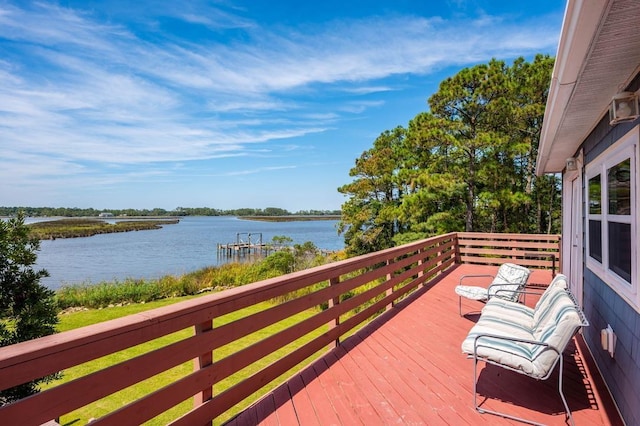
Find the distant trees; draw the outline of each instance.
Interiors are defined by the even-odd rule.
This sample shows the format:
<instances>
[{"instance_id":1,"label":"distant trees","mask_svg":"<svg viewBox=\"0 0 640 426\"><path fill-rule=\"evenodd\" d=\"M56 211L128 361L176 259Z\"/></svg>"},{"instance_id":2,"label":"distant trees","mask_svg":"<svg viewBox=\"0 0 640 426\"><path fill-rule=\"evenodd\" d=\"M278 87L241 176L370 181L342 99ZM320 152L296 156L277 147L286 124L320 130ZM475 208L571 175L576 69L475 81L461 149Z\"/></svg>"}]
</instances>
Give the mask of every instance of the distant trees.
<instances>
[{"instance_id":1,"label":"distant trees","mask_svg":"<svg viewBox=\"0 0 640 426\"><path fill-rule=\"evenodd\" d=\"M400 127L382 133L356 161L349 174L355 179L337 190L351 198L342 206L343 215L339 230L344 233L347 250L352 254L361 254L431 235L452 231L517 232L547 233L559 231L559 180L553 176L536 177L534 172L539 140L553 62L549 56L538 55L531 63L519 58L510 66L497 60L467 68L441 82L438 91L429 98L430 111L419 114L410 121L407 128Z\"/></svg>"},{"instance_id":2,"label":"distant trees","mask_svg":"<svg viewBox=\"0 0 640 426\"><path fill-rule=\"evenodd\" d=\"M72 208L62 207L58 208L50 207L0 207L0 216L15 216L20 212L29 217L98 217L99 213L108 212L114 214L114 216L168 216L179 215L175 212L170 212L164 209L159 208L138 210L134 209L105 209L83 208Z\"/></svg>"},{"instance_id":3,"label":"distant trees","mask_svg":"<svg viewBox=\"0 0 640 426\"><path fill-rule=\"evenodd\" d=\"M39 248L39 240L32 238L29 234L29 229L25 226L22 214L18 216L7 221L0 221L0 346L5 346L53 334L58 320L54 292L40 284L40 279L49 275L46 270L33 270L37 257L36 252ZM38 392L39 384L51 378L42 378L0 392L0 406Z\"/></svg>"},{"instance_id":4,"label":"distant trees","mask_svg":"<svg viewBox=\"0 0 640 426\"><path fill-rule=\"evenodd\" d=\"M312 215L316 216L331 215L340 215L340 210L302 210L295 213L291 213L285 209L274 207L268 207L264 209L256 208L244 208L225 210L207 207L198 207L194 208L184 207L179 207L170 211L161 208L147 209L105 209L99 210L91 208L63 208L41 207L0 207L0 216L14 216L21 212L30 217L98 217L100 213L110 212L115 216L234 216L277 216L300 215Z\"/></svg>"}]
</instances>

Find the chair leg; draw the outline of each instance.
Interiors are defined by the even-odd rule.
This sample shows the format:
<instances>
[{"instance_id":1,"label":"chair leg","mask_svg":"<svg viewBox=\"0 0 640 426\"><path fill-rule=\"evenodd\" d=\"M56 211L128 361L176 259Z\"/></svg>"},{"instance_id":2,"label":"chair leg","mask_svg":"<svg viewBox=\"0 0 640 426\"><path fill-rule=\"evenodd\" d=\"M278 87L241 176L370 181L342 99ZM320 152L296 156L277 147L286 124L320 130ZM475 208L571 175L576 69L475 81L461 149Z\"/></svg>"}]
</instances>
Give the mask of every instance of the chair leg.
<instances>
[{"instance_id":1,"label":"chair leg","mask_svg":"<svg viewBox=\"0 0 640 426\"><path fill-rule=\"evenodd\" d=\"M572 426L576 426L575 425L573 418L567 402L563 392L563 354L560 354L559 365L559 369L558 390L561 398L567 415L567 417L570 422Z\"/></svg>"},{"instance_id":2,"label":"chair leg","mask_svg":"<svg viewBox=\"0 0 640 426\"><path fill-rule=\"evenodd\" d=\"M532 425L539 426L546 426L542 423L540 423L501 412L496 411L483 408L480 407L477 402L477 380L478 382L477 370L478 358L474 354L474 376L473 391L474 407L479 413L484 414L490 414L513 420ZM571 421L572 426L575 426L561 389L561 384L560 389L562 399L568 414ZM562 363L560 369L560 373L562 373Z\"/></svg>"},{"instance_id":3,"label":"chair leg","mask_svg":"<svg viewBox=\"0 0 640 426\"><path fill-rule=\"evenodd\" d=\"M479 407L477 403L477 367L478 361L477 357L474 356L474 367L473 371L474 371L473 392L473 397L474 407L478 412L482 413L482 411Z\"/></svg>"}]
</instances>

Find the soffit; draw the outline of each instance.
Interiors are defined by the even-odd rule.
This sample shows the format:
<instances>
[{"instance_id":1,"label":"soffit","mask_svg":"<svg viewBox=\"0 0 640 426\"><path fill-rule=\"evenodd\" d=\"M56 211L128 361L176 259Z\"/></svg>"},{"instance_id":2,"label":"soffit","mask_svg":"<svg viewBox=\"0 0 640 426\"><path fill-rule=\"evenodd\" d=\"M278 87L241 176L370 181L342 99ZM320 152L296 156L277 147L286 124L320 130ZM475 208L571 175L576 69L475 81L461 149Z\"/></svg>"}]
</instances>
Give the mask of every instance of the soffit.
<instances>
[{"instance_id":1,"label":"soffit","mask_svg":"<svg viewBox=\"0 0 640 426\"><path fill-rule=\"evenodd\" d=\"M592 36L590 46L567 102L562 109L557 107L552 113L561 115L556 129L543 129L543 137L541 141L538 173L562 172L567 157L574 155L582 142L607 112L612 96L623 90L633 77L640 63L640 37L637 30L640 25L640 2L636 0L613 0L605 10L598 28L590 34L586 31L580 31L573 35L579 37ZM552 91L547 107L553 106ZM568 65L556 62L556 67ZM563 59L558 56L557 61Z\"/></svg>"}]
</instances>

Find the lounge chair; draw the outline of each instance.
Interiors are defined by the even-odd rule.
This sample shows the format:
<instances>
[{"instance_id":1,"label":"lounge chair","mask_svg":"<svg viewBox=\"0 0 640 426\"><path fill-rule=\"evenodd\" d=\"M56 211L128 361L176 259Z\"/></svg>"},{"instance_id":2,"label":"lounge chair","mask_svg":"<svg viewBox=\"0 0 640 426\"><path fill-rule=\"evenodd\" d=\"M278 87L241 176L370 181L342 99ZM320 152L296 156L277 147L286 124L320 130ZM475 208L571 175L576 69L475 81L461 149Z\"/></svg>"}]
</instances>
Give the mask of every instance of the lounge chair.
<instances>
[{"instance_id":1,"label":"lounge chair","mask_svg":"<svg viewBox=\"0 0 640 426\"><path fill-rule=\"evenodd\" d=\"M558 390L564 406L568 420L574 425L572 416L562 389L563 377L563 352L579 328L590 325L566 285L566 276L559 274L552 282L542 295L533 309L520 304L497 298L490 299L482 311L479 319L462 344L462 352L474 360L474 408L481 413L488 413L532 424L539 424L526 419L480 407L477 402L477 362L481 361L523 374L539 380L547 380L557 364L559 367Z\"/></svg>"},{"instance_id":2,"label":"lounge chair","mask_svg":"<svg viewBox=\"0 0 640 426\"><path fill-rule=\"evenodd\" d=\"M530 274L530 270L522 266L511 263L504 263L499 268L495 276L486 274L470 275L465 275L460 278L459 285L454 289L459 298L459 313L462 317L461 303L462 297L472 300L486 302L494 296L503 299L511 301L518 301L524 289ZM464 285L463 282L474 279L482 278L483 277L494 278L488 288L479 286L469 285Z\"/></svg>"}]
</instances>

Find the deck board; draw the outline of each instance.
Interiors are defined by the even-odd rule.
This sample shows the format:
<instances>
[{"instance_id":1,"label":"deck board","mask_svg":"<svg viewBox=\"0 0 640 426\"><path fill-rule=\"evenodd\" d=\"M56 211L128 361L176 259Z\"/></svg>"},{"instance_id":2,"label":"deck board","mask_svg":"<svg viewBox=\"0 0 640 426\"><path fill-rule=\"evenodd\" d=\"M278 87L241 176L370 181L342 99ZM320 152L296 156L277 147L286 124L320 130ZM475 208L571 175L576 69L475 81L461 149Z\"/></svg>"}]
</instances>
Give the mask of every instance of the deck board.
<instances>
[{"instance_id":1,"label":"deck board","mask_svg":"<svg viewBox=\"0 0 640 426\"><path fill-rule=\"evenodd\" d=\"M343 380L341 380L334 375L335 369L329 369L323 357L322 362L314 363L313 368L319 382L322 387L325 397L329 398L331 403L331 407L335 412L338 418L337 424L348 424L356 426L364 424L353 408L353 403L348 397L348 393L344 391ZM353 382L351 381L351 386L353 389Z\"/></svg>"},{"instance_id":2,"label":"deck board","mask_svg":"<svg viewBox=\"0 0 640 426\"><path fill-rule=\"evenodd\" d=\"M241 425L256 423L268 425L375 425L400 424L423 425L510 425L521 423L495 416L476 412L473 406L473 363L461 353L460 344L477 319L482 303L463 299L463 317L458 315L458 299L453 290L460 277L466 274L495 272L496 267L471 265L460 265L431 287L422 289L377 319L243 412L230 423ZM479 400L484 402L486 408L504 411L550 425L565 425L564 409L557 391L557 371L547 381L538 381L498 367L480 363L478 384ZM577 425L622 425L599 377L592 377L596 372L578 336L565 353L564 388ZM551 281L551 272L535 270L529 281L539 284ZM526 304L534 304L536 297L529 297Z\"/></svg>"}]
</instances>

